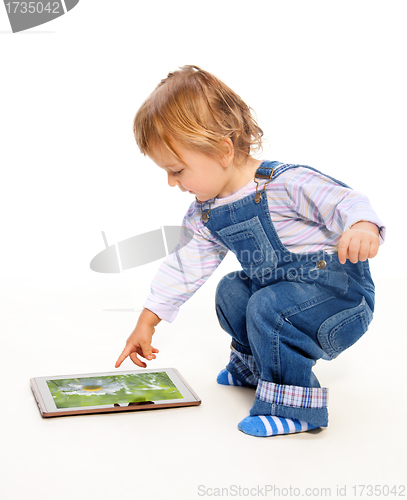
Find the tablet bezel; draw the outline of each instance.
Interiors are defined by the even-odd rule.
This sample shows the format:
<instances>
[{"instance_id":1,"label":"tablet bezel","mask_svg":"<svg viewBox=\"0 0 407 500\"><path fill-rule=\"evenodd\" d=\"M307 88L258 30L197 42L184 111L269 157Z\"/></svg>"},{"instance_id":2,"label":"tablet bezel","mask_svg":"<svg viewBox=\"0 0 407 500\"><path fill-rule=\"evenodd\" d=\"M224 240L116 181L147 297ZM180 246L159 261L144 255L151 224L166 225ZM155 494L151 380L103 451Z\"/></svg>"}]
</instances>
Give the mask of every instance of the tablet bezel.
<instances>
[{"instance_id":1,"label":"tablet bezel","mask_svg":"<svg viewBox=\"0 0 407 500\"><path fill-rule=\"evenodd\" d=\"M85 414L101 413L125 411L130 411L199 405L201 401L197 395L181 375L175 368L159 368L155 369L133 370L80 374L64 375L45 377L37 377L30 379L30 384L41 414L44 417ZM113 404L83 407L65 408L57 408L53 400L47 381L52 380L94 377L126 375L131 374L154 373L162 373L166 373L182 396L182 399L164 400L149 402L132 403L124 405Z\"/></svg>"}]
</instances>

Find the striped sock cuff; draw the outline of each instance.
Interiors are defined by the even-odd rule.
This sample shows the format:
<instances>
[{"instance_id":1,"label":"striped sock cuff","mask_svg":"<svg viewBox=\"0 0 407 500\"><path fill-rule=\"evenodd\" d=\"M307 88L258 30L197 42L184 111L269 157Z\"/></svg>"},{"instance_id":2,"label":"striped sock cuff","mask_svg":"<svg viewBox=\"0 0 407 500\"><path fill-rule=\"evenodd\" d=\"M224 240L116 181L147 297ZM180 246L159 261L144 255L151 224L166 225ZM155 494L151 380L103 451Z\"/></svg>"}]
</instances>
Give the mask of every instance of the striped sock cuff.
<instances>
[{"instance_id":1,"label":"striped sock cuff","mask_svg":"<svg viewBox=\"0 0 407 500\"><path fill-rule=\"evenodd\" d=\"M273 404L296 408L327 408L328 400L328 388L312 388L296 386L281 385L261 380L258 383L256 394L256 398L265 402Z\"/></svg>"},{"instance_id":2,"label":"striped sock cuff","mask_svg":"<svg viewBox=\"0 0 407 500\"><path fill-rule=\"evenodd\" d=\"M259 416L265 428L267 435L285 434L296 433L311 430L317 427L306 422L295 419L289 419L273 416Z\"/></svg>"},{"instance_id":3,"label":"striped sock cuff","mask_svg":"<svg viewBox=\"0 0 407 500\"><path fill-rule=\"evenodd\" d=\"M259 378L259 372L255 363L253 355L245 354L238 351L232 346L231 349L230 361L229 362L233 365L237 372L244 381L252 385L257 385Z\"/></svg>"}]
</instances>

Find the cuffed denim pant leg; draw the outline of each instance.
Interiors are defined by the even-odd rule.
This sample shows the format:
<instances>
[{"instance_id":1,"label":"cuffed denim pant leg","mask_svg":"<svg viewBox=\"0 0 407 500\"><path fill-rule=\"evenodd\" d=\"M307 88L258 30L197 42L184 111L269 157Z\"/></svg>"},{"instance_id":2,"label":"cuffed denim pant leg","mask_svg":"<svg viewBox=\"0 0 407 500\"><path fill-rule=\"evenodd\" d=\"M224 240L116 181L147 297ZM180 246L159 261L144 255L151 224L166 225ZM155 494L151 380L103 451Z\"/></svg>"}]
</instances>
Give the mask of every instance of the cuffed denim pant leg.
<instances>
[{"instance_id":1,"label":"cuffed denim pant leg","mask_svg":"<svg viewBox=\"0 0 407 500\"><path fill-rule=\"evenodd\" d=\"M248 338L246 326L246 313L247 305L251 295L251 282L241 270L241 272L231 273L223 278L218 286L216 296L216 310L219 322L222 328L232 336L230 361L226 368L236 379L246 384L250 384L256 387L259 379L259 373L253 356Z\"/></svg>"},{"instance_id":2,"label":"cuffed denim pant leg","mask_svg":"<svg viewBox=\"0 0 407 500\"><path fill-rule=\"evenodd\" d=\"M312 370L316 359L321 358L324 354L317 340L317 331L321 321L321 308L326 309L326 303L332 302L332 295L311 284L301 284L282 282L259 289L241 272L228 274L218 285L216 301L218 318L223 329L232 336L232 350L230 362L227 368L235 377L247 383L257 384L257 389L255 402L250 412L251 415L274 415L302 420L317 426L326 426L328 422L327 401L327 388L321 388Z\"/></svg>"}]
</instances>

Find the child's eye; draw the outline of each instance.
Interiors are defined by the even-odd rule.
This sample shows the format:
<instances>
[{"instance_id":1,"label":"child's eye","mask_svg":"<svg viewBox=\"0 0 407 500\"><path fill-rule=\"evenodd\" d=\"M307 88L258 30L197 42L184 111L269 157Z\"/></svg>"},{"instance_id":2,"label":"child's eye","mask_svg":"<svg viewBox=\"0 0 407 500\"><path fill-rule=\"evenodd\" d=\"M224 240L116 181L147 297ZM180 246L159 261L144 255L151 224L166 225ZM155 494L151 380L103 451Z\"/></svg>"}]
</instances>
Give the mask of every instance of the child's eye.
<instances>
[{"instance_id":1,"label":"child's eye","mask_svg":"<svg viewBox=\"0 0 407 500\"><path fill-rule=\"evenodd\" d=\"M182 173L183 171L183 169L180 170L176 172L173 172L178 175Z\"/></svg>"}]
</instances>

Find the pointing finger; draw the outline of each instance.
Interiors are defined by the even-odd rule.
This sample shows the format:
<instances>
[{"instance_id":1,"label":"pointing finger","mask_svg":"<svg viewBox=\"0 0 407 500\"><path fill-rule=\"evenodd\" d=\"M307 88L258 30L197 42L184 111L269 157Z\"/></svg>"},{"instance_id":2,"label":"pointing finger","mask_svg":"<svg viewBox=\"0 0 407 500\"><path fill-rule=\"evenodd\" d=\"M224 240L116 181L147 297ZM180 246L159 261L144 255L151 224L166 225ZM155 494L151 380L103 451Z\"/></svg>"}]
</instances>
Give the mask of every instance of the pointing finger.
<instances>
[{"instance_id":1,"label":"pointing finger","mask_svg":"<svg viewBox=\"0 0 407 500\"><path fill-rule=\"evenodd\" d=\"M132 352L133 348L129 346L126 346L123 350L121 354L116 362L115 367L118 368L122 363L130 354Z\"/></svg>"}]
</instances>

